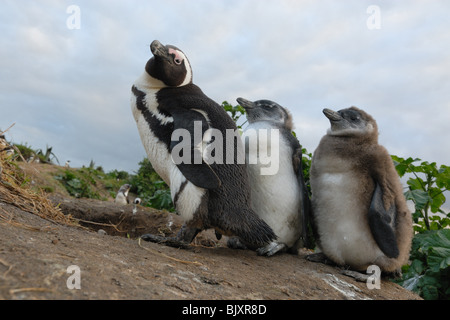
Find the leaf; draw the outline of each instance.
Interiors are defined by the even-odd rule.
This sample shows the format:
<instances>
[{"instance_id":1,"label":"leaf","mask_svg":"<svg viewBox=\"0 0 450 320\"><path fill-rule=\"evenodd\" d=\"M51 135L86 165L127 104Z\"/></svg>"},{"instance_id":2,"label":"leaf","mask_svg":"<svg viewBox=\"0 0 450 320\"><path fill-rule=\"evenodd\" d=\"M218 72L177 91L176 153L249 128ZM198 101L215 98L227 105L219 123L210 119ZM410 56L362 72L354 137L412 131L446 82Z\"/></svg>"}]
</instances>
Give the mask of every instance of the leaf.
<instances>
[{"instance_id":1,"label":"leaf","mask_svg":"<svg viewBox=\"0 0 450 320\"><path fill-rule=\"evenodd\" d=\"M395 156L391 156L394 162L395 167L400 177L401 177L407 172L412 172L412 170L416 167L412 165L413 162L420 161L420 159L416 158L417 159L412 159L411 157L405 160L404 158L399 157Z\"/></svg>"},{"instance_id":2,"label":"leaf","mask_svg":"<svg viewBox=\"0 0 450 320\"><path fill-rule=\"evenodd\" d=\"M409 189L414 190L421 190L425 191L423 187L425 185L424 181L420 178L414 178L416 179L410 178L407 182L407 183L411 188Z\"/></svg>"},{"instance_id":3,"label":"leaf","mask_svg":"<svg viewBox=\"0 0 450 320\"><path fill-rule=\"evenodd\" d=\"M425 248L434 247L438 247L449 248L450 250L450 229L444 229L436 231L424 233L422 234L417 234L414 238L419 239L421 247L427 247Z\"/></svg>"},{"instance_id":4,"label":"leaf","mask_svg":"<svg viewBox=\"0 0 450 320\"><path fill-rule=\"evenodd\" d=\"M406 289L414 292L419 293L420 289L419 288L420 281L423 276L424 275L415 274L413 276L406 278L406 280L399 284Z\"/></svg>"},{"instance_id":5,"label":"leaf","mask_svg":"<svg viewBox=\"0 0 450 320\"><path fill-rule=\"evenodd\" d=\"M436 272L450 268L450 229L443 229L428 233L421 238L422 248L428 252L427 262L431 271Z\"/></svg>"},{"instance_id":6,"label":"leaf","mask_svg":"<svg viewBox=\"0 0 450 320\"><path fill-rule=\"evenodd\" d=\"M427 261L430 266L432 271L437 272L438 272L445 269L450 267L450 248L434 247L429 249L429 254L427 260Z\"/></svg>"},{"instance_id":7,"label":"leaf","mask_svg":"<svg viewBox=\"0 0 450 320\"><path fill-rule=\"evenodd\" d=\"M72 179L68 181L67 182L68 185L76 189L82 188L81 187L82 185L80 180L75 178L76 179Z\"/></svg>"},{"instance_id":8,"label":"leaf","mask_svg":"<svg viewBox=\"0 0 450 320\"><path fill-rule=\"evenodd\" d=\"M439 297L439 293L437 287L430 285L425 285L424 287L423 285L422 292L423 298L426 300L437 300Z\"/></svg>"},{"instance_id":9,"label":"leaf","mask_svg":"<svg viewBox=\"0 0 450 320\"><path fill-rule=\"evenodd\" d=\"M439 188L449 190L450 188L450 168L449 166L441 165L440 169L438 170L438 174L436 178L436 184Z\"/></svg>"},{"instance_id":10,"label":"leaf","mask_svg":"<svg viewBox=\"0 0 450 320\"><path fill-rule=\"evenodd\" d=\"M430 163L426 161L425 161L421 163L421 165L416 167L416 171L419 172L425 173L427 175L434 177L438 175L438 171L437 167L436 162Z\"/></svg>"},{"instance_id":11,"label":"leaf","mask_svg":"<svg viewBox=\"0 0 450 320\"><path fill-rule=\"evenodd\" d=\"M444 195L440 189L436 188L431 188L429 191L430 197L432 198L431 203L431 210L434 214L435 213L439 211L441 206L445 203L446 199L445 195Z\"/></svg>"},{"instance_id":12,"label":"leaf","mask_svg":"<svg viewBox=\"0 0 450 320\"><path fill-rule=\"evenodd\" d=\"M416 209L417 210L423 210L427 204L429 202L432 200L429 194L425 191L418 189L414 189L416 190L409 190L405 192L405 196L407 200L411 200L415 203Z\"/></svg>"}]
</instances>

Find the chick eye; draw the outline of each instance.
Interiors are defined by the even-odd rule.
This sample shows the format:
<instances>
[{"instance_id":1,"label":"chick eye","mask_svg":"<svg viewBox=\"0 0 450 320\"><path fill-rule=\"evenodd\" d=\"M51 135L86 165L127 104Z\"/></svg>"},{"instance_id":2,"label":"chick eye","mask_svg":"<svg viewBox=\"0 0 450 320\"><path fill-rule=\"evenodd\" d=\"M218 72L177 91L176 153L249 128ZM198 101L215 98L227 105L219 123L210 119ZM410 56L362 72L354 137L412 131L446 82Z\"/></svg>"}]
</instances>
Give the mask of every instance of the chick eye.
<instances>
[{"instance_id":1,"label":"chick eye","mask_svg":"<svg viewBox=\"0 0 450 320\"><path fill-rule=\"evenodd\" d=\"M178 58L175 58L174 60L175 64L180 65L182 63L182 59Z\"/></svg>"}]
</instances>

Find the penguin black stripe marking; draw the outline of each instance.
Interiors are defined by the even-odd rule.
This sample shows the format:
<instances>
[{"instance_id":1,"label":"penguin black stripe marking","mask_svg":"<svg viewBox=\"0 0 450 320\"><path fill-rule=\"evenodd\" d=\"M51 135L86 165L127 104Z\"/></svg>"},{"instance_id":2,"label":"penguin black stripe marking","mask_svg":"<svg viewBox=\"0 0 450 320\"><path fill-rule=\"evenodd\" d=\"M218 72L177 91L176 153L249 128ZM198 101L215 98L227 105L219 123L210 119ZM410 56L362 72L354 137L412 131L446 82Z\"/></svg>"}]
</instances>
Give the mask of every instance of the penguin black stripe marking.
<instances>
[{"instance_id":1,"label":"penguin black stripe marking","mask_svg":"<svg viewBox=\"0 0 450 320\"><path fill-rule=\"evenodd\" d=\"M138 89L133 85L132 87L132 91L136 98L136 106L139 111L143 114L145 120L150 128L156 128L153 131L157 138L164 143L169 147L170 146L171 136L173 129L173 120L170 114L166 113L165 111L161 110L161 114L172 120L171 122L170 120L163 124L146 106L145 100L146 94L142 91Z\"/></svg>"},{"instance_id":2,"label":"penguin black stripe marking","mask_svg":"<svg viewBox=\"0 0 450 320\"><path fill-rule=\"evenodd\" d=\"M172 199L176 206L176 210L184 220L185 224L176 237L170 239L153 235L142 236L143 239L182 247L191 242L199 231L210 228L227 235L236 235L251 246L257 247L265 245L276 238L272 229L250 209L250 190L245 164L229 164L207 163L201 153L202 161L198 164L174 163L172 151L176 151L183 141L181 137L171 142L172 134L175 130L182 129L193 135L196 121L201 123L201 133L210 132L209 129L215 129L225 137L227 130L236 130L235 123L222 107L205 95L200 88L192 83L192 71L189 61L183 52L174 46L164 46L155 39L150 46L153 56L146 64L144 73L137 80L132 88L131 108L136 121L140 136L150 161L155 170L170 187ZM203 144L209 145L214 140L204 136L200 141L195 141L195 136L190 150L181 149L192 154L187 158L191 159ZM239 138L230 146L224 140L221 146L224 150L228 148L233 150L236 156L241 145Z\"/></svg>"},{"instance_id":3,"label":"penguin black stripe marking","mask_svg":"<svg viewBox=\"0 0 450 320\"><path fill-rule=\"evenodd\" d=\"M181 193L183 192L188 182L188 180L185 180L180 186L179 190L176 192L174 197L173 201L175 208Z\"/></svg>"}]
</instances>

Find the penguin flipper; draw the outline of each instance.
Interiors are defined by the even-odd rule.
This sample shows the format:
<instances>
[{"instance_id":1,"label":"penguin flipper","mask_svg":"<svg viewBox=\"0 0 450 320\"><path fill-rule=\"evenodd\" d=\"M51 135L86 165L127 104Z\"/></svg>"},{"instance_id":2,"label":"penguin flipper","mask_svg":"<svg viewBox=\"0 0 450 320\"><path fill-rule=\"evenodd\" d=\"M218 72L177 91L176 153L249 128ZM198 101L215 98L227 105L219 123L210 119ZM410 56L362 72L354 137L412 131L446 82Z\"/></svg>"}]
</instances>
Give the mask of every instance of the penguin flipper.
<instances>
[{"instance_id":1,"label":"penguin flipper","mask_svg":"<svg viewBox=\"0 0 450 320\"><path fill-rule=\"evenodd\" d=\"M399 249L397 243L395 228L396 212L396 208L395 203L391 203L389 209L386 211L383 201L383 193L380 185L377 181L370 205L368 216L368 219L371 232L377 244L386 256L390 258L397 258L399 255Z\"/></svg>"},{"instance_id":2,"label":"penguin flipper","mask_svg":"<svg viewBox=\"0 0 450 320\"><path fill-rule=\"evenodd\" d=\"M217 175L209 165L204 162L201 164L178 164L177 167L186 178L188 180L192 183L198 187L206 189L215 189L220 187L221 183Z\"/></svg>"},{"instance_id":3,"label":"penguin flipper","mask_svg":"<svg viewBox=\"0 0 450 320\"><path fill-rule=\"evenodd\" d=\"M188 226L185 222L182 226L180 230L175 237L169 237L159 236L161 235L147 234L141 235L141 239L146 240L144 241L152 242L176 248L187 249L192 241L201 230L202 229L194 228L196 227Z\"/></svg>"},{"instance_id":4,"label":"penguin flipper","mask_svg":"<svg viewBox=\"0 0 450 320\"><path fill-rule=\"evenodd\" d=\"M174 121L174 134L178 128L181 130L179 136L172 135L172 138L170 146L170 150L172 154L172 160L181 172L190 182L199 187L207 189L214 189L220 187L221 181L210 165L205 162L202 156L201 145L202 147L204 133L209 129L209 125L204 116L200 113L192 110L187 110L178 108L171 111ZM178 159L174 159L174 153L177 158ZM183 154L187 151L188 155ZM188 134L188 136L183 135Z\"/></svg>"}]
</instances>

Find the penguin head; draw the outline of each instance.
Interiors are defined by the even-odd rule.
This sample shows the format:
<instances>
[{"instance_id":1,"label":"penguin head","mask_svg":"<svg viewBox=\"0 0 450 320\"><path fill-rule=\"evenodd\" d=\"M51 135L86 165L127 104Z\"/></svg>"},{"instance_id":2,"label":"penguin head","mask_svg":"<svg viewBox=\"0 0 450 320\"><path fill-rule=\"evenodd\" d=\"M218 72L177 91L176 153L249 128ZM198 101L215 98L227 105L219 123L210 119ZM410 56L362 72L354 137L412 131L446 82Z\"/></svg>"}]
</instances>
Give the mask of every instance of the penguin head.
<instances>
[{"instance_id":1,"label":"penguin head","mask_svg":"<svg viewBox=\"0 0 450 320\"><path fill-rule=\"evenodd\" d=\"M129 184L125 184L121 186L118 192L119 193L123 193L124 195L128 195L129 189L130 191L131 185Z\"/></svg>"},{"instance_id":2,"label":"penguin head","mask_svg":"<svg viewBox=\"0 0 450 320\"><path fill-rule=\"evenodd\" d=\"M162 82L167 86L174 87L182 86L187 84L192 83L192 70L189 61L183 52L175 46L169 45L163 46L158 40L154 40L149 47L153 55L153 56L147 63L145 69L150 76Z\"/></svg>"},{"instance_id":3,"label":"penguin head","mask_svg":"<svg viewBox=\"0 0 450 320\"><path fill-rule=\"evenodd\" d=\"M237 102L243 107L244 107L247 113L247 119L250 124L260 121L269 121L287 129L291 130L293 129L292 116L289 111L275 102L268 100L258 100L254 102L241 98L237 98Z\"/></svg>"},{"instance_id":4,"label":"penguin head","mask_svg":"<svg viewBox=\"0 0 450 320\"><path fill-rule=\"evenodd\" d=\"M375 120L368 114L362 110L355 107L344 109L337 111L338 112L325 108L323 111L324 115L329 119L332 127L328 130L328 134L334 136L348 136L377 135L378 128Z\"/></svg>"}]
</instances>

